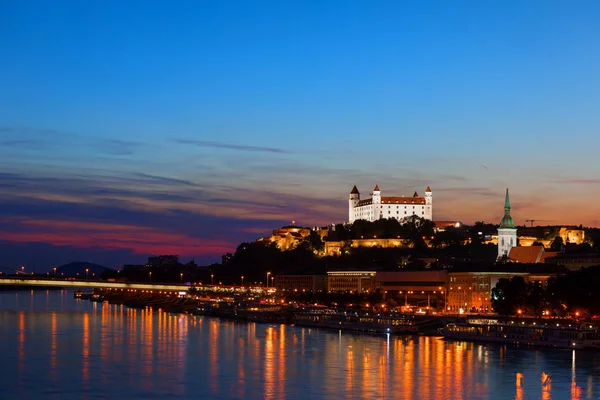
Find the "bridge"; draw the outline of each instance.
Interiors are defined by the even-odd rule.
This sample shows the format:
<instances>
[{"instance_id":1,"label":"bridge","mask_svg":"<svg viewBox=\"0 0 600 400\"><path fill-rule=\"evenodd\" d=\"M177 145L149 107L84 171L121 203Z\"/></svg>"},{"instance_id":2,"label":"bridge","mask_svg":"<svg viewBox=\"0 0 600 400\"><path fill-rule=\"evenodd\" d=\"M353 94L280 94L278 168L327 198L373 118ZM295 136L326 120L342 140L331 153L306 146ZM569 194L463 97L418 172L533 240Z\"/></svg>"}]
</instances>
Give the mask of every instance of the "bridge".
<instances>
[{"instance_id":1,"label":"bridge","mask_svg":"<svg viewBox=\"0 0 600 400\"><path fill-rule=\"evenodd\" d=\"M166 284L156 283L112 282L97 280L84 280L68 279L46 278L35 276L16 276L7 277L0 277L0 285L21 286L60 287L58 288L76 288L80 289L87 288L107 288L129 290L144 290L174 292L188 292L191 287L200 292L210 292L222 294L231 294L252 292L258 294L271 293L276 290L269 288L232 286L210 285Z\"/></svg>"}]
</instances>

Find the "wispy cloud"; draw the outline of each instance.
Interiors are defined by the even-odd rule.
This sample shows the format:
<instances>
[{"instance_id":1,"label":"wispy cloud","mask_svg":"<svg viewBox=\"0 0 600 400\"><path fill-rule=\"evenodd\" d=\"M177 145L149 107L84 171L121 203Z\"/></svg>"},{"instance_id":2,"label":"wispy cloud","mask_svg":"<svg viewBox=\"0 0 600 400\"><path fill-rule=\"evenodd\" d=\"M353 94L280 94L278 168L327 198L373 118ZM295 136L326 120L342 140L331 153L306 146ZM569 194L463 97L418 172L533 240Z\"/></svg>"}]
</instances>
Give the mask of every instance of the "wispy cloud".
<instances>
[{"instance_id":1,"label":"wispy cloud","mask_svg":"<svg viewBox=\"0 0 600 400\"><path fill-rule=\"evenodd\" d=\"M134 175L144 179L143 180L158 184L177 185L193 186L197 186L196 184L188 180L179 179L175 178L165 177L154 175L143 173L135 173Z\"/></svg>"},{"instance_id":2,"label":"wispy cloud","mask_svg":"<svg viewBox=\"0 0 600 400\"><path fill-rule=\"evenodd\" d=\"M111 138L103 138L51 129L30 127L8 126L0 126L0 132L4 137L0 142L0 146L21 148L32 150L47 150L48 147L57 146L92 148L95 152L110 155L132 155L137 148L146 145L143 143Z\"/></svg>"},{"instance_id":3,"label":"wispy cloud","mask_svg":"<svg viewBox=\"0 0 600 400\"><path fill-rule=\"evenodd\" d=\"M223 149L240 151L259 152L274 153L279 154L290 154L291 152L287 150L277 148L257 146L243 145L232 144L219 142L199 140L187 139L176 139L176 142L182 144L193 145L201 147L216 148Z\"/></svg>"},{"instance_id":4,"label":"wispy cloud","mask_svg":"<svg viewBox=\"0 0 600 400\"><path fill-rule=\"evenodd\" d=\"M591 178L587 179L575 178L566 178L564 179L552 180L553 183L566 184L600 184L600 179Z\"/></svg>"}]
</instances>

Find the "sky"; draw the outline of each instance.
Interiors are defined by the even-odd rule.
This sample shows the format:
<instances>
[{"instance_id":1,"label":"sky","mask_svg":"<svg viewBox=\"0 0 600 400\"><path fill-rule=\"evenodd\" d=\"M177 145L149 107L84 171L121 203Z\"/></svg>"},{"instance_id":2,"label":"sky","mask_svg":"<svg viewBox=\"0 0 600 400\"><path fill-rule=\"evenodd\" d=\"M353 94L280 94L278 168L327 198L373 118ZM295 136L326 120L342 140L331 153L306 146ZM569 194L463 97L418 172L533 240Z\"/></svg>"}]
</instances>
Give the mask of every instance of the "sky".
<instances>
[{"instance_id":1,"label":"sky","mask_svg":"<svg viewBox=\"0 0 600 400\"><path fill-rule=\"evenodd\" d=\"M44 270L71 261L86 260L112 267L143 261L151 254L172 253L201 264L219 262L221 254L233 251L241 241L252 241L293 220L306 227L344 222L348 215L348 192L356 184L365 198L377 183L385 196L421 194L429 184L433 192L434 219L497 222L502 217L505 187L510 189L516 223L600 225L600 157L600 112L600 3L596 1L279 1L53 1L3 0L0 7L0 265Z\"/></svg>"}]
</instances>

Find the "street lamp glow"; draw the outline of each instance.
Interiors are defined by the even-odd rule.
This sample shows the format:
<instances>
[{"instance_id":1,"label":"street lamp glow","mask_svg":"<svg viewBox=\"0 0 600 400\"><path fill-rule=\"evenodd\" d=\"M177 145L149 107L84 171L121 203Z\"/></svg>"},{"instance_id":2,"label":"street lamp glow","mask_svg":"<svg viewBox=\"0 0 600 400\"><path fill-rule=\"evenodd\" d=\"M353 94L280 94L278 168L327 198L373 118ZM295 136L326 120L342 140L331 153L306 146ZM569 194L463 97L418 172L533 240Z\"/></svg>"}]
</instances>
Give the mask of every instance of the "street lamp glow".
<instances>
[{"instance_id":1,"label":"street lamp glow","mask_svg":"<svg viewBox=\"0 0 600 400\"><path fill-rule=\"evenodd\" d=\"M267 272L266 275L266 286L268 289L269 285L269 276L271 273L272 272Z\"/></svg>"}]
</instances>

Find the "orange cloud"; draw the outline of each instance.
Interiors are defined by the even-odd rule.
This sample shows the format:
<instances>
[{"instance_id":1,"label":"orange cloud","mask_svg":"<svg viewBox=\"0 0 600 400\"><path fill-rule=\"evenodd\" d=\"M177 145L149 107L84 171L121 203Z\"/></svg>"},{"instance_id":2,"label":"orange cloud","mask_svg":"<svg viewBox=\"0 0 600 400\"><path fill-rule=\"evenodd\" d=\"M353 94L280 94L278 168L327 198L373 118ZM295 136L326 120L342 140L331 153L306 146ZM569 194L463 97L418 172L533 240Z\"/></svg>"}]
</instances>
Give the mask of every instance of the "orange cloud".
<instances>
[{"instance_id":1,"label":"orange cloud","mask_svg":"<svg viewBox=\"0 0 600 400\"><path fill-rule=\"evenodd\" d=\"M163 229L151 228L119 224L88 222L82 222L63 220L44 220L22 219L20 223L20 230L11 232L0 231L0 240L5 240L13 242L45 242L53 245L85 247L96 247L124 249L130 249L137 254L177 254L183 256L196 256L220 254L234 250L237 244L222 240L197 238L190 237Z\"/></svg>"}]
</instances>

